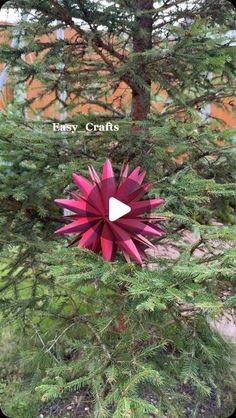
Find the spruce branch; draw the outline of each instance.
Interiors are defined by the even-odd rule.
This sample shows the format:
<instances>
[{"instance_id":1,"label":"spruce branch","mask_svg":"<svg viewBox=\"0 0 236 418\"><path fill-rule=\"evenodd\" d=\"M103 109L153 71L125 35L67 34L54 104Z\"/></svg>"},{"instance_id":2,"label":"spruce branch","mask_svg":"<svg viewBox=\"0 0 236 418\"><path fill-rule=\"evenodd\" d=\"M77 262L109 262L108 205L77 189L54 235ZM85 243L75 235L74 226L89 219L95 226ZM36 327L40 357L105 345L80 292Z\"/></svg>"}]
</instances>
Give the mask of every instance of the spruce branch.
<instances>
[{"instance_id":1,"label":"spruce branch","mask_svg":"<svg viewBox=\"0 0 236 418\"><path fill-rule=\"evenodd\" d=\"M42 337L40 332L36 326L31 319L28 318L29 322L30 322L32 327L35 332L35 334L38 338L41 343L42 347L43 347L44 351L48 353L56 363L59 363L59 361L56 357L50 350L46 350L46 345Z\"/></svg>"}]
</instances>

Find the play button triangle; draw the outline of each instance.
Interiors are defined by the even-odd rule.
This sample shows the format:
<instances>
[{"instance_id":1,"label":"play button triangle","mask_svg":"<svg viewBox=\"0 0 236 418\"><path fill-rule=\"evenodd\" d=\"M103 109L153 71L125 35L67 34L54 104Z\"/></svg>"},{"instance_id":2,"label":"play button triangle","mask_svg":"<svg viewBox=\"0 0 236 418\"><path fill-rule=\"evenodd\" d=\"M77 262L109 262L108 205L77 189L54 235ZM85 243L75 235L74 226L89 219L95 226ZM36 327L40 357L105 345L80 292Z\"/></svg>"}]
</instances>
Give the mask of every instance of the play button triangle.
<instances>
[{"instance_id":1,"label":"play button triangle","mask_svg":"<svg viewBox=\"0 0 236 418\"><path fill-rule=\"evenodd\" d=\"M131 208L127 205L117 199L113 197L112 196L109 200L109 221L113 222L125 215L131 211Z\"/></svg>"}]
</instances>

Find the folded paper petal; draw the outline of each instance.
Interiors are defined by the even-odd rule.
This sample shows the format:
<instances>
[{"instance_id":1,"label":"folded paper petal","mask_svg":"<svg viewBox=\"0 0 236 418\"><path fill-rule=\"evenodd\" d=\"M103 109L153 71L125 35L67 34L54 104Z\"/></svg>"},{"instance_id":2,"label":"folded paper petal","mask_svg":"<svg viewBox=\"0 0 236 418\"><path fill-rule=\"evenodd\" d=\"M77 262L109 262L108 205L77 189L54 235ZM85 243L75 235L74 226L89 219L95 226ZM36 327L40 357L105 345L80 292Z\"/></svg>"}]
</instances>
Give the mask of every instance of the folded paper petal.
<instances>
[{"instance_id":1,"label":"folded paper petal","mask_svg":"<svg viewBox=\"0 0 236 418\"><path fill-rule=\"evenodd\" d=\"M91 178L95 183L100 184L101 181L100 178L95 169L93 166L89 166L88 168L89 172Z\"/></svg>"},{"instance_id":2,"label":"folded paper petal","mask_svg":"<svg viewBox=\"0 0 236 418\"><path fill-rule=\"evenodd\" d=\"M121 218L117 220L116 224L123 228L124 229L131 232L132 233L140 233L144 235L148 235L159 236L163 235L163 231L159 228L154 226L153 225L137 219L123 218Z\"/></svg>"},{"instance_id":3,"label":"folded paper petal","mask_svg":"<svg viewBox=\"0 0 236 418\"><path fill-rule=\"evenodd\" d=\"M118 242L118 245L125 250L128 254L130 256L135 259L138 264L142 264L142 260L137 248L132 239L127 240Z\"/></svg>"},{"instance_id":4,"label":"folded paper petal","mask_svg":"<svg viewBox=\"0 0 236 418\"><path fill-rule=\"evenodd\" d=\"M100 222L97 226L96 229L91 227L84 233L79 243L80 247L90 248L88 247L93 244L94 240L99 236L100 232L101 220Z\"/></svg>"},{"instance_id":5,"label":"folded paper petal","mask_svg":"<svg viewBox=\"0 0 236 418\"><path fill-rule=\"evenodd\" d=\"M104 260L109 261L111 261L113 256L114 234L113 236L113 234L107 223L104 223L103 229L101 237L101 246Z\"/></svg>"},{"instance_id":6,"label":"folded paper petal","mask_svg":"<svg viewBox=\"0 0 236 418\"><path fill-rule=\"evenodd\" d=\"M92 206L87 202L83 201L70 200L64 199L57 199L56 198L55 203L64 208L71 210L71 211L76 213L80 216L95 216L99 215L99 211Z\"/></svg>"},{"instance_id":7,"label":"folded paper petal","mask_svg":"<svg viewBox=\"0 0 236 418\"><path fill-rule=\"evenodd\" d=\"M113 169L110 161L107 159L104 165L102 175L102 192L103 202L105 209L105 213L108 213L109 203L109 198L114 196L116 192L116 184Z\"/></svg>"},{"instance_id":8,"label":"folded paper petal","mask_svg":"<svg viewBox=\"0 0 236 418\"><path fill-rule=\"evenodd\" d=\"M57 230L55 233L60 234L69 234L81 232L86 231L89 227L93 225L98 221L99 217L81 217L76 221Z\"/></svg>"},{"instance_id":9,"label":"folded paper petal","mask_svg":"<svg viewBox=\"0 0 236 418\"><path fill-rule=\"evenodd\" d=\"M93 186L87 179L82 176L75 173L72 174L72 175L75 183L78 187L82 193L83 194L86 196L88 196L90 192L91 193Z\"/></svg>"},{"instance_id":10,"label":"folded paper petal","mask_svg":"<svg viewBox=\"0 0 236 418\"><path fill-rule=\"evenodd\" d=\"M127 201L128 203L134 201L136 201L141 198L147 193L151 190L152 186L152 183L147 183L139 187L134 191L127 196Z\"/></svg>"},{"instance_id":11,"label":"folded paper petal","mask_svg":"<svg viewBox=\"0 0 236 418\"><path fill-rule=\"evenodd\" d=\"M160 198L158 199L149 199L144 201L132 202L130 204L132 215L135 216L148 212L157 207L165 202L165 199Z\"/></svg>"}]
</instances>

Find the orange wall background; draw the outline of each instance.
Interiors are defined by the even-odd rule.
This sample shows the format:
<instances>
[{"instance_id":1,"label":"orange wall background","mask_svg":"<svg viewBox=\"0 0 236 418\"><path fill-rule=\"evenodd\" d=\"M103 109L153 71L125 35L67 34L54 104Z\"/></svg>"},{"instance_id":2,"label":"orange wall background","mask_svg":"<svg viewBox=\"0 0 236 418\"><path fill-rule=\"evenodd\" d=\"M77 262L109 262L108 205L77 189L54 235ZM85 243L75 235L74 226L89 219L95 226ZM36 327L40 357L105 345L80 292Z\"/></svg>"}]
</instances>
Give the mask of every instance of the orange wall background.
<instances>
[{"instance_id":1,"label":"orange wall background","mask_svg":"<svg viewBox=\"0 0 236 418\"><path fill-rule=\"evenodd\" d=\"M112 104L117 109L124 109L129 112L131 101L131 92L128 86L123 82L121 82L109 97L102 97L101 100L108 104ZM29 85L26 84L26 95L27 99L35 99L31 106L33 111L41 109L50 103L55 97L54 93L46 93L45 97L40 98L43 88L42 84L37 80L33 80L33 82ZM236 119L233 113L233 107L235 104L235 100L231 99L225 100L225 108L219 108L216 104L211 104L211 115L222 120L229 126L236 126ZM108 112L103 107L96 104L87 103L83 100L80 100L80 103L72 110L68 112L68 117L80 113L87 114L91 112L96 113L101 113ZM0 108L4 108L6 104L13 99L13 93L9 77L7 82L0 94ZM46 118L60 118L60 105L54 103L42 112L42 116ZM68 28L64 32L64 37L72 42L75 36L75 30ZM42 42L46 42L56 40L56 33L50 35L50 40L47 34L38 38ZM35 53L30 53L25 56L26 62L31 62L37 59ZM160 111L163 107L163 103L153 103L153 109ZM6 41L6 33L2 32L0 34L0 44ZM4 67L4 63L0 63L0 74ZM163 98L166 98L167 94L163 91ZM67 98L67 103L73 99L73 96L69 101ZM153 86L153 91L155 90L155 86ZM94 59L94 55L90 59ZM33 117L33 112L30 113Z\"/></svg>"}]
</instances>

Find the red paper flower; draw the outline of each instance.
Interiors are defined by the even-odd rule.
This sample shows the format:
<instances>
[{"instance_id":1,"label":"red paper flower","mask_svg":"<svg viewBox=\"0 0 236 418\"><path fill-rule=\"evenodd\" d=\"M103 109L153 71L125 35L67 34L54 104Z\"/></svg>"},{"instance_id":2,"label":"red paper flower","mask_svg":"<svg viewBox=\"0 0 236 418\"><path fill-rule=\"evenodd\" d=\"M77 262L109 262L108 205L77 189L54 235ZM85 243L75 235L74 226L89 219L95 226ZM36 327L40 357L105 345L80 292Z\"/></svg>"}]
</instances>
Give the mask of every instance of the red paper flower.
<instances>
[{"instance_id":1,"label":"red paper flower","mask_svg":"<svg viewBox=\"0 0 236 418\"><path fill-rule=\"evenodd\" d=\"M144 251L145 247L156 248L145 236L160 236L165 233L160 227L155 225L154 222L165 219L160 216L142 216L146 213L165 202L163 198L140 200L152 187L151 183L142 184L146 173L141 171L140 167L135 168L128 176L128 165L124 163L121 169L119 182L116 182L112 166L110 161L107 159L104 165L101 179L93 167L89 167L91 182L85 178L77 174L73 174L73 178L75 183L79 189L81 193L70 192L74 200L60 199L54 201L59 205L75 213L74 215L65 216L65 219L74 221L73 222L57 230L56 233L65 235L76 234L75 238L70 245L76 244L97 253L102 252L103 258L108 261L114 260L117 251L121 250L127 262L129 262L131 257L141 264L143 259L148 259ZM115 203L115 198L121 206L128 209L128 213L119 217L111 215L111 202Z\"/></svg>"}]
</instances>

